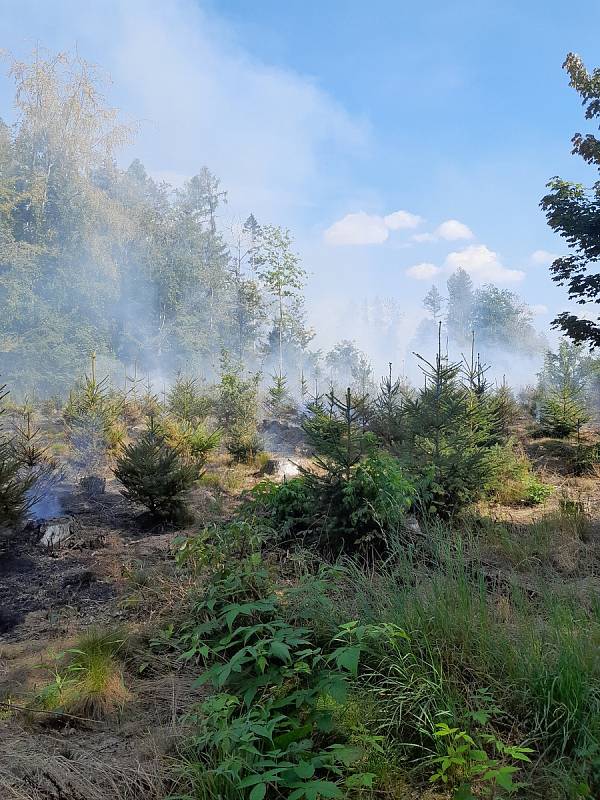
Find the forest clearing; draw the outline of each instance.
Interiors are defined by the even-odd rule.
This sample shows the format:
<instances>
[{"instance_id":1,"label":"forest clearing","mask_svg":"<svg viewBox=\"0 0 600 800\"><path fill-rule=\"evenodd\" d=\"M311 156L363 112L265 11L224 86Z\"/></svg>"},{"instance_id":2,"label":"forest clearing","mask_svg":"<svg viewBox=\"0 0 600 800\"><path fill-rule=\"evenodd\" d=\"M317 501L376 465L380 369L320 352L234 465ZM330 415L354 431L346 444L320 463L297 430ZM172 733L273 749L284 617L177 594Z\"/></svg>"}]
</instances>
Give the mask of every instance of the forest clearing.
<instances>
[{"instance_id":1,"label":"forest clearing","mask_svg":"<svg viewBox=\"0 0 600 800\"><path fill-rule=\"evenodd\" d=\"M560 297L553 320L548 308L506 287L527 277L478 240L471 228L453 217L432 226L417 212L350 211L327 227L305 222L300 235L264 217L263 174L251 184L257 210L230 195L206 165L193 174L178 172L178 137L169 150L174 169L147 146L142 123L130 122L105 99L112 92L100 69L80 55L36 46L26 60L3 54L12 101L0 124L0 800L502 800L571 800L600 797L600 330L596 305L600 296L600 186L552 178L536 199L546 223L567 256L536 249L531 256L536 296L547 266ZM600 74L570 52L562 65L589 122L600 118ZM385 294L369 271L367 248L390 246L395 294ZM316 260L323 273L336 248L345 248L333 296L310 295ZM309 97L311 126L326 106L317 84L284 79L297 104ZM577 132L570 145L590 175L600 164L600 139ZM284 73L232 57L243 75L257 71L261 93ZM417 247L439 248L436 256L407 266ZM406 286L411 279L429 284L415 302ZM287 221L289 209L279 195L272 206ZM336 106L335 129L352 127ZM304 210L319 204L297 187ZM149 96L162 89L144 78Z\"/></svg>"}]
</instances>

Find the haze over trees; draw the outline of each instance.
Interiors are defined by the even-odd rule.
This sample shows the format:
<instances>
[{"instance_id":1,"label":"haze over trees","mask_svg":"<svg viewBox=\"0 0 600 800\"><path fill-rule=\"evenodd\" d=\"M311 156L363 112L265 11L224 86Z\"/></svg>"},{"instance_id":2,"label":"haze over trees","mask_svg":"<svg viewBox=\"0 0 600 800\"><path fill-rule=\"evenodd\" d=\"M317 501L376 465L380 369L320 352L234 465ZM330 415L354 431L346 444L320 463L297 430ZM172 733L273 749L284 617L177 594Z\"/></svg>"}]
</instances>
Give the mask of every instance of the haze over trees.
<instances>
[{"instance_id":1,"label":"haze over trees","mask_svg":"<svg viewBox=\"0 0 600 800\"><path fill-rule=\"evenodd\" d=\"M168 364L170 373L191 362L210 370L225 347L242 360L282 364L283 352L302 352L312 335L303 324L302 290L306 275L293 251L290 233L273 225L260 226L252 214L228 242L217 221L227 197L216 177L205 167L178 189L150 177L139 160L120 170L115 159L119 147L131 139L134 131L120 123L115 110L107 106L101 93L99 73L78 56L51 56L38 49L30 63L13 62L10 71L15 83L15 126L0 125L0 336L3 341L0 370L12 386L34 387L40 395L64 390L91 351L126 365L136 363L141 372L160 370Z\"/></svg>"}]
</instances>

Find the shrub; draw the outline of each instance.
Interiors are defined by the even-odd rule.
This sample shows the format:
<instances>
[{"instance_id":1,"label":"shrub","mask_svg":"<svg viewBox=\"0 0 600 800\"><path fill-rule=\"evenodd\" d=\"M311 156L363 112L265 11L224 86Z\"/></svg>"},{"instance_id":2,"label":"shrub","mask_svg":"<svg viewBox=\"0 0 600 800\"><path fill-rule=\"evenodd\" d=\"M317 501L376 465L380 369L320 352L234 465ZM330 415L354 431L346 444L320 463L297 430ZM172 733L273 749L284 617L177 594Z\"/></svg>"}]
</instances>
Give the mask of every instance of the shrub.
<instances>
[{"instance_id":1,"label":"shrub","mask_svg":"<svg viewBox=\"0 0 600 800\"><path fill-rule=\"evenodd\" d=\"M124 487L122 494L131 501L138 502L147 507L153 516L172 521L183 521L185 517L185 507L181 496L193 483L195 476L195 467L184 464L176 450L168 445L151 417L148 427L139 440L126 446L118 459L114 474Z\"/></svg>"},{"instance_id":2,"label":"shrub","mask_svg":"<svg viewBox=\"0 0 600 800\"><path fill-rule=\"evenodd\" d=\"M235 460L246 461L254 457L262 448L257 429L258 397L258 384L260 375L256 374L246 378L241 374L241 370L237 368L224 356L222 362L222 369L220 382L217 388L217 395L215 410L219 426L223 431L225 446Z\"/></svg>"},{"instance_id":3,"label":"shrub","mask_svg":"<svg viewBox=\"0 0 600 800\"><path fill-rule=\"evenodd\" d=\"M210 397L199 390L196 379L178 374L174 383L167 395L167 407L169 411L176 419L195 426L204 421L212 411L213 402Z\"/></svg>"},{"instance_id":4,"label":"shrub","mask_svg":"<svg viewBox=\"0 0 600 800\"><path fill-rule=\"evenodd\" d=\"M509 442L505 445L498 445L491 450L491 455L494 461L495 467L488 478L485 488L486 496L496 502L507 504L537 505L545 501L553 492L553 487L540 481L532 471L531 463L525 454L518 451L513 442Z\"/></svg>"},{"instance_id":5,"label":"shrub","mask_svg":"<svg viewBox=\"0 0 600 800\"><path fill-rule=\"evenodd\" d=\"M116 398L110 391L108 376L100 380L96 379L95 356L91 356L91 375L85 375L81 383L71 392L63 411L63 418L65 422L70 443L75 453L75 462L79 469L86 474L94 474L101 471L109 454L116 451L123 441L125 432L119 418L122 410L122 401Z\"/></svg>"},{"instance_id":6,"label":"shrub","mask_svg":"<svg viewBox=\"0 0 600 800\"><path fill-rule=\"evenodd\" d=\"M282 374L276 374L272 376L272 384L268 389L266 402L265 405L267 410L275 419L282 420L291 416L295 410L295 406L289 393L287 377Z\"/></svg>"},{"instance_id":7,"label":"shrub","mask_svg":"<svg viewBox=\"0 0 600 800\"><path fill-rule=\"evenodd\" d=\"M462 369L461 365L450 363L441 355L441 344L434 364L421 358L425 382L417 397L405 399L406 439L397 452L399 459L420 486L419 506L422 514L450 517L467 505L477 501L484 495L485 487L496 468L494 453L490 448L493 441L490 411L485 396L471 388L463 386L458 379Z\"/></svg>"},{"instance_id":8,"label":"shrub","mask_svg":"<svg viewBox=\"0 0 600 800\"><path fill-rule=\"evenodd\" d=\"M35 475L19 456L18 444L10 440L3 431L0 431L0 550L15 537L13 527L20 523L24 515L34 501L31 490L35 482ZM4 401L8 394L4 386L0 386L0 404ZM4 414L4 407L0 405L0 415Z\"/></svg>"},{"instance_id":9,"label":"shrub","mask_svg":"<svg viewBox=\"0 0 600 800\"><path fill-rule=\"evenodd\" d=\"M569 384L565 384L558 389L550 392L543 400L540 417L540 432L544 435L559 438L566 438L580 429L589 419L589 415L580 397L580 393Z\"/></svg>"},{"instance_id":10,"label":"shrub","mask_svg":"<svg viewBox=\"0 0 600 800\"><path fill-rule=\"evenodd\" d=\"M220 440L220 433L216 431L209 433L201 422L196 424L183 420L174 420L165 417L155 424L164 437L166 442L178 452L185 463L195 468L197 478L201 477L210 454L218 447Z\"/></svg>"},{"instance_id":11,"label":"shrub","mask_svg":"<svg viewBox=\"0 0 600 800\"><path fill-rule=\"evenodd\" d=\"M400 530L415 497L414 485L407 479L395 458L383 453L374 453L356 465L349 477L327 474L307 473L278 484L267 480L254 488L252 509L261 511L268 518L277 538L286 541L300 539L330 553L337 553L373 545L379 549L384 548L388 536Z\"/></svg>"},{"instance_id":12,"label":"shrub","mask_svg":"<svg viewBox=\"0 0 600 800\"><path fill-rule=\"evenodd\" d=\"M349 551L372 544L383 547L387 535L398 530L414 498L414 487L402 471L396 459L377 450L376 436L365 430L365 397L353 397L349 388L343 401L331 392L326 399L318 396L308 407L303 426L308 442L313 449L316 469L300 468L301 476L278 486L263 484L254 494L255 500L285 536L304 538L329 552Z\"/></svg>"}]
</instances>

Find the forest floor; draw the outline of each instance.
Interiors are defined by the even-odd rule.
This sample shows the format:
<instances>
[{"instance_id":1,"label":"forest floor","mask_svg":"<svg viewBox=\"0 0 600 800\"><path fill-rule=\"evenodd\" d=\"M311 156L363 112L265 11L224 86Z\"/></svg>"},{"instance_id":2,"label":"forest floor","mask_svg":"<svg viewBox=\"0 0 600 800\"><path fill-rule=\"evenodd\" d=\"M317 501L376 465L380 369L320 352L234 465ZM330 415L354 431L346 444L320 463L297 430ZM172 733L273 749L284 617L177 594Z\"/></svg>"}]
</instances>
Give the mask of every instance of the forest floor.
<instances>
[{"instance_id":1,"label":"forest floor","mask_svg":"<svg viewBox=\"0 0 600 800\"><path fill-rule=\"evenodd\" d=\"M189 589L174 572L173 540L209 523L231 518L242 492L264 477L264 469L229 464L224 455L212 463L202 484L191 493L190 504L196 519L191 529L176 532L149 528L137 509L123 499L114 481L108 480L105 493L89 499L73 484L63 496L62 514L73 518L73 535L52 551L29 539L0 559L0 799L26 800L161 800L168 791L165 765L176 741L186 733L182 714L201 698L201 690L192 687L198 670L191 671L148 654L147 640L175 617ZM474 510L470 523L483 530L476 555L495 582L517 582L527 589L530 575L547 575L549 586L578 588L583 594L600 573L600 483L595 476L578 477L568 474L565 445L554 440L524 439L523 444L541 479L556 488L545 503L531 508L487 504ZM131 698L120 715L99 721L73 719L25 710L31 697L52 678L57 655L74 645L79 635L94 626L126 631L131 655L127 658L125 680ZM566 499L584 509L586 517L585 536L575 536L558 524L539 524L558 514ZM295 442L286 447L274 442L294 462ZM498 524L506 522L506 536L498 535ZM443 797L429 792L420 798Z\"/></svg>"}]
</instances>

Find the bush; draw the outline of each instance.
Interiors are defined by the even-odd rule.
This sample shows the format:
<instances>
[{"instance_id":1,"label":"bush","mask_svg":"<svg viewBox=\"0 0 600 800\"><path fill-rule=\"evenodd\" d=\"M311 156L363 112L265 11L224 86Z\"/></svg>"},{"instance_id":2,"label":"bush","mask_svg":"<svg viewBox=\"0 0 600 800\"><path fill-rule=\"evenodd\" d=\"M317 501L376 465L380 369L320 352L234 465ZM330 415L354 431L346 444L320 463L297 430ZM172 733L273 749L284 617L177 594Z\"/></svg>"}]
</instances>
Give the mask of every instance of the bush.
<instances>
[{"instance_id":1,"label":"bush","mask_svg":"<svg viewBox=\"0 0 600 800\"><path fill-rule=\"evenodd\" d=\"M540 419L540 433L544 435L559 438L566 438L580 429L590 418L584 404L581 400L579 392L567 384L547 395L542 404Z\"/></svg>"},{"instance_id":2,"label":"bush","mask_svg":"<svg viewBox=\"0 0 600 800\"><path fill-rule=\"evenodd\" d=\"M259 510L267 516L279 540L301 539L333 554L373 545L380 549L384 547L388 536L400 530L415 497L414 485L406 478L396 459L384 453L375 453L368 456L354 467L349 478L339 475L308 473L279 484L267 481L257 485L253 492L253 510Z\"/></svg>"},{"instance_id":3,"label":"bush","mask_svg":"<svg viewBox=\"0 0 600 800\"><path fill-rule=\"evenodd\" d=\"M164 437L166 442L178 452L185 463L193 467L196 471L196 478L201 478L209 455L218 447L220 440L220 433L216 431L209 433L201 422L196 424L192 422L173 420L166 417L157 422L157 427Z\"/></svg>"},{"instance_id":4,"label":"bush","mask_svg":"<svg viewBox=\"0 0 600 800\"><path fill-rule=\"evenodd\" d=\"M174 383L167 396L167 407L169 411L176 419L195 426L204 421L212 411L213 402L210 397L199 390L196 379L178 374Z\"/></svg>"},{"instance_id":5,"label":"bush","mask_svg":"<svg viewBox=\"0 0 600 800\"><path fill-rule=\"evenodd\" d=\"M126 432L119 420L122 409L122 400L117 399L110 391L108 377L97 380L95 370L95 357L91 358L91 375L85 375L82 382L71 392L63 411L63 418L66 425L69 441L75 453L75 462L79 469L86 474L95 474L101 471L109 454L116 451L123 441Z\"/></svg>"},{"instance_id":6,"label":"bush","mask_svg":"<svg viewBox=\"0 0 600 800\"><path fill-rule=\"evenodd\" d=\"M36 476L28 467L20 456L18 449L18 442L13 442L0 430L0 550L15 537L12 528L20 523L24 515L33 503L35 499L31 491L35 483ZM4 386L0 386L0 404L4 401L8 394ZM4 414L4 407L0 405L0 415Z\"/></svg>"},{"instance_id":7,"label":"bush","mask_svg":"<svg viewBox=\"0 0 600 800\"><path fill-rule=\"evenodd\" d=\"M217 395L215 410L219 426L223 431L225 446L232 457L238 461L247 461L254 457L262 448L257 430L258 390L259 374L244 378L239 368L232 365L225 356L222 361L222 369L220 382L217 388Z\"/></svg>"},{"instance_id":8,"label":"bush","mask_svg":"<svg viewBox=\"0 0 600 800\"><path fill-rule=\"evenodd\" d=\"M125 487L122 494L131 501L138 502L145 506L154 517L171 521L185 521L185 508L181 494L191 487L195 477L195 468L183 463L177 451L166 443L163 436L156 427L153 419L151 419L148 428L137 442L127 445L118 459L114 472L115 476Z\"/></svg>"},{"instance_id":9,"label":"bush","mask_svg":"<svg viewBox=\"0 0 600 800\"><path fill-rule=\"evenodd\" d=\"M408 472L420 486L419 504L421 513L426 516L433 515L449 518L466 506L479 500L485 494L485 487L496 469L492 415L486 395L460 383L461 365L449 363L441 354L441 345L434 364L422 359L425 384L416 398L406 398L404 410L406 432L404 442L396 453Z\"/></svg>"},{"instance_id":10,"label":"bush","mask_svg":"<svg viewBox=\"0 0 600 800\"><path fill-rule=\"evenodd\" d=\"M512 441L503 446L498 445L491 450L491 456L494 461L495 466L486 483L485 490L486 496L496 502L507 504L537 505L545 501L553 492L553 487L540 481L532 471L531 463L525 454L517 450Z\"/></svg>"}]
</instances>

